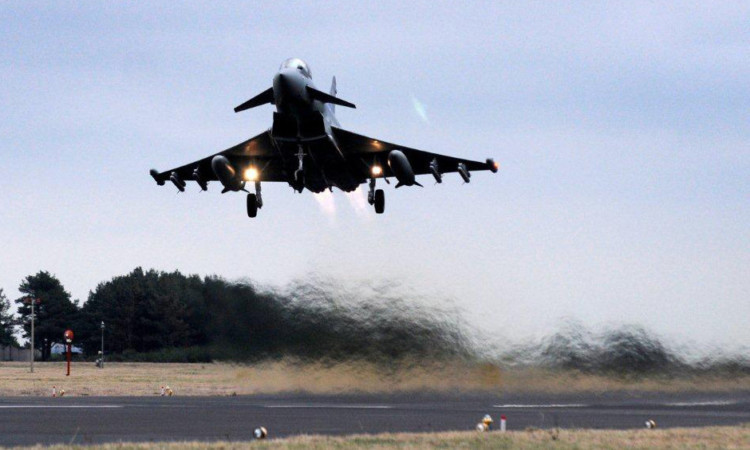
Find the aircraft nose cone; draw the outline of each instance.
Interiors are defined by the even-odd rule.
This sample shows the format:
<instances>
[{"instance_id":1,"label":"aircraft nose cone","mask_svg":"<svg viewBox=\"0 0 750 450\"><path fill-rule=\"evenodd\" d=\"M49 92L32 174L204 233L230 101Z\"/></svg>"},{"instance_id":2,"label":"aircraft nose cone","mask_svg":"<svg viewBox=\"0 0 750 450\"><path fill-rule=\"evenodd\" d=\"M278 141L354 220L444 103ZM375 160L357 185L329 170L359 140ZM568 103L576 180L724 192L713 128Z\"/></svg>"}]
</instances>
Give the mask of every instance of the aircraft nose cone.
<instances>
[{"instance_id":1,"label":"aircraft nose cone","mask_svg":"<svg viewBox=\"0 0 750 450\"><path fill-rule=\"evenodd\" d=\"M280 87L284 89L289 90L296 84L295 75L294 73L290 73L286 71L281 71L275 75L274 80L274 85L278 85Z\"/></svg>"},{"instance_id":2,"label":"aircraft nose cone","mask_svg":"<svg viewBox=\"0 0 750 450\"><path fill-rule=\"evenodd\" d=\"M277 73L273 79L273 86L275 102L278 106L282 102L288 91L288 82L285 75L281 73Z\"/></svg>"},{"instance_id":3,"label":"aircraft nose cone","mask_svg":"<svg viewBox=\"0 0 750 450\"><path fill-rule=\"evenodd\" d=\"M297 99L297 100L305 98L305 84L300 75L294 72L283 70L276 74L274 77L273 83L274 93L277 105L281 101Z\"/></svg>"}]
</instances>

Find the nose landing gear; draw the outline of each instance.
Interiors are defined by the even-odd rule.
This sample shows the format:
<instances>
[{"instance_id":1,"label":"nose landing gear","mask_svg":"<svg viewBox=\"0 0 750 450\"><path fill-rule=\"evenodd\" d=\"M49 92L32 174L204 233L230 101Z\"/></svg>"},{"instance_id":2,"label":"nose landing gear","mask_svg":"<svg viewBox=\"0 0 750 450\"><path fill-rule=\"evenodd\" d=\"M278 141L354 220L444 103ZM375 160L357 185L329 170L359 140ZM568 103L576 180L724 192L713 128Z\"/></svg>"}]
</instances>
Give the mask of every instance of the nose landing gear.
<instances>
[{"instance_id":1,"label":"nose landing gear","mask_svg":"<svg viewBox=\"0 0 750 450\"><path fill-rule=\"evenodd\" d=\"M298 151L296 155L298 158L298 167L294 174L294 180L292 184L293 189L298 193L302 193L304 189L305 185L304 166L304 157L306 156L301 145L298 145Z\"/></svg>"}]
</instances>

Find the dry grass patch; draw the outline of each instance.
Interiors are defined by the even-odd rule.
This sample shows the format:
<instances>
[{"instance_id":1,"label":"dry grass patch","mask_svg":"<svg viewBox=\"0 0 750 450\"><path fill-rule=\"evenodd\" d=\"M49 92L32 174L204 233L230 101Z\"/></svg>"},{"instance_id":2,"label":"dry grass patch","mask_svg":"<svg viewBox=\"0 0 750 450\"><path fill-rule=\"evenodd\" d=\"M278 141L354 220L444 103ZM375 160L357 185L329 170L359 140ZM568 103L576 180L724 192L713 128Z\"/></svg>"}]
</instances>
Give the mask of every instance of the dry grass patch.
<instances>
[{"instance_id":1,"label":"dry grass patch","mask_svg":"<svg viewBox=\"0 0 750 450\"><path fill-rule=\"evenodd\" d=\"M86 449L99 450L132 449L145 450L166 449L223 449L227 450L242 449L333 449L356 448L383 449L399 448L407 449L458 448L483 449L529 449L540 448L563 449L599 449L622 448L649 449L659 448L742 449L750 447L750 426L734 427L682 428L659 430L558 430L554 431L544 430L482 433L470 432L380 434L376 435L355 435L343 437L311 436L302 436L276 440L248 442L231 442L131 443L121 443L92 446L70 446L32 447L48 449Z\"/></svg>"},{"instance_id":2,"label":"dry grass patch","mask_svg":"<svg viewBox=\"0 0 750 450\"><path fill-rule=\"evenodd\" d=\"M600 392L620 390L671 391L726 391L750 389L750 376L732 377L659 378L655 377L638 380L615 379L608 377L582 374L574 371L549 371L533 369L503 369L491 364L480 364L406 365L386 370L381 367L368 363L312 364L298 364L282 361L247 365L223 363L191 364L159 363L107 363L105 369L98 369L91 363L73 363L71 377L65 377L65 363L35 363L35 373L30 373L27 363L0 363L0 396L49 396L53 385L66 390L66 395L81 396L143 396L158 394L161 385L170 385L177 395L192 395L199 396L290 392L303 391L314 393L421 391L495 391L567 393L572 392Z\"/></svg>"}]
</instances>

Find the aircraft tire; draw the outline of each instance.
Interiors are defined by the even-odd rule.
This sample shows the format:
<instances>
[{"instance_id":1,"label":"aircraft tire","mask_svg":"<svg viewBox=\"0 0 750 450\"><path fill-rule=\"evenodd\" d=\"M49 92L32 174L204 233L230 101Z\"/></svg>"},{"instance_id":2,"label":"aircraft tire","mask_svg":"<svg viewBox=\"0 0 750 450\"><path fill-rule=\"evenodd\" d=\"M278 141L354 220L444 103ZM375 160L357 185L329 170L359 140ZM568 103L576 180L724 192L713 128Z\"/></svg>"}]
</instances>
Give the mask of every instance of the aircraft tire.
<instances>
[{"instance_id":1,"label":"aircraft tire","mask_svg":"<svg viewBox=\"0 0 750 450\"><path fill-rule=\"evenodd\" d=\"M374 202L375 210L377 214L381 214L384 212L385 202L384 191L381 189L379 189L375 191L375 197Z\"/></svg>"},{"instance_id":2,"label":"aircraft tire","mask_svg":"<svg viewBox=\"0 0 750 450\"><path fill-rule=\"evenodd\" d=\"M248 217L253 218L257 216L258 206L256 194L248 194L247 199L247 211Z\"/></svg>"}]
</instances>

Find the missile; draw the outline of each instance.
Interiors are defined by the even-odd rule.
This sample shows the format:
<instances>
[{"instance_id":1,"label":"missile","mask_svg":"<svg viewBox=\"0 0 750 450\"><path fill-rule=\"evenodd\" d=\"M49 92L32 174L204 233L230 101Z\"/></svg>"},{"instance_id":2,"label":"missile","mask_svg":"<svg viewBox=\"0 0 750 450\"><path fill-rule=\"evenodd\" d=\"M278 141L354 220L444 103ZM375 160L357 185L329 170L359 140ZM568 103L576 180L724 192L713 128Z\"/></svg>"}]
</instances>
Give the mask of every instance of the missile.
<instances>
[{"instance_id":1,"label":"missile","mask_svg":"<svg viewBox=\"0 0 750 450\"><path fill-rule=\"evenodd\" d=\"M457 170L460 175L463 179L465 183L469 183L471 175L466 166L463 162L462 162L458 164Z\"/></svg>"},{"instance_id":2,"label":"missile","mask_svg":"<svg viewBox=\"0 0 750 450\"><path fill-rule=\"evenodd\" d=\"M211 162L212 169L217 178L225 188L223 192L232 191L239 191L245 188L245 182L237 178L236 171L227 158L222 155L215 155Z\"/></svg>"},{"instance_id":3,"label":"missile","mask_svg":"<svg viewBox=\"0 0 750 450\"><path fill-rule=\"evenodd\" d=\"M388 155L388 164L398 181L396 188L403 186L421 185L415 181L415 175L408 159L402 151L396 150L392 150Z\"/></svg>"},{"instance_id":4,"label":"missile","mask_svg":"<svg viewBox=\"0 0 750 450\"><path fill-rule=\"evenodd\" d=\"M198 167L196 167L193 172L193 178L200 187L201 187L202 191L207 191L207 187L208 181L202 175Z\"/></svg>"},{"instance_id":5,"label":"missile","mask_svg":"<svg viewBox=\"0 0 750 450\"><path fill-rule=\"evenodd\" d=\"M442 175L439 171L437 159L434 159L430 162L429 169L435 179L437 183L442 183Z\"/></svg>"},{"instance_id":6,"label":"missile","mask_svg":"<svg viewBox=\"0 0 750 450\"><path fill-rule=\"evenodd\" d=\"M180 192L184 192L186 184L177 173L178 172L171 172L170 176L170 180L177 188Z\"/></svg>"}]
</instances>

